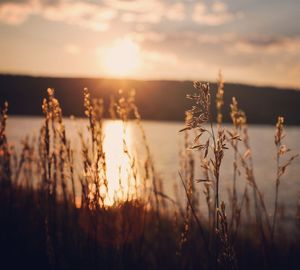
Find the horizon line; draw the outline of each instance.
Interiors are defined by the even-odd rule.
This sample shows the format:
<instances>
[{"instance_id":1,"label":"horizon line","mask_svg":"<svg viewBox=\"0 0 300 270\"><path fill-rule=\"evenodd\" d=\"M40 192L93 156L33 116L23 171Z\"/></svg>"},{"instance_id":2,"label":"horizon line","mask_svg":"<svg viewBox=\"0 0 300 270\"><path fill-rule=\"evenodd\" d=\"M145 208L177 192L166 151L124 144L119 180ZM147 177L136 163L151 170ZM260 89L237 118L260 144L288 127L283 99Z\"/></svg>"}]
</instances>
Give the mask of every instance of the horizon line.
<instances>
[{"instance_id":1,"label":"horizon line","mask_svg":"<svg viewBox=\"0 0 300 270\"><path fill-rule=\"evenodd\" d=\"M71 74L67 75L41 74L35 74L22 72L18 73L6 72L0 72L0 76L10 76L23 77L42 78L65 79L89 79L112 80L117 80L140 81L162 81L184 82L193 81L191 82L197 81L208 82L212 84L217 84L217 79L213 80L207 79L208 80L203 79L199 80L200 79L185 78L187 79L165 78L138 78L126 76L127 77L105 76L101 77L96 75L81 75ZM261 84L258 83L256 84L250 82L234 81L225 81L225 87L227 83L228 84L239 85L251 86L261 88L275 88L285 90L293 90L300 91L300 86L283 85Z\"/></svg>"}]
</instances>

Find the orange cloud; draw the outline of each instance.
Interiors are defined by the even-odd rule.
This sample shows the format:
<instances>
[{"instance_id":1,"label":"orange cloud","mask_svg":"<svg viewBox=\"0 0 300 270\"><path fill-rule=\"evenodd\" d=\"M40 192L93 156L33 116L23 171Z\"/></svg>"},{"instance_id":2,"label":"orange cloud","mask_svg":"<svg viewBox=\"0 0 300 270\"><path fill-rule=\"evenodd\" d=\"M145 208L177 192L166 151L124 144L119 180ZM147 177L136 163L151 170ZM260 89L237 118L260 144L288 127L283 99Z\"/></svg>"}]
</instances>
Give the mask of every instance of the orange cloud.
<instances>
[{"instance_id":1,"label":"orange cloud","mask_svg":"<svg viewBox=\"0 0 300 270\"><path fill-rule=\"evenodd\" d=\"M28 1L30 2L18 3L5 2L1 4L0 5L0 22L7 23L5 24L17 25L21 24L26 21L29 16L37 11L36 8L37 8L36 1Z\"/></svg>"},{"instance_id":2,"label":"orange cloud","mask_svg":"<svg viewBox=\"0 0 300 270\"><path fill-rule=\"evenodd\" d=\"M186 15L185 5L180 2L171 3L160 0L135 0L131 1L113 0L104 0L97 2L93 2L69 0L59 0L51 2L40 0L25 0L22 2L6 2L0 3L0 22L13 25L18 25L24 23L31 15L35 14L40 16L45 19L52 21L58 21L97 31L104 31L109 30L112 20L116 18L128 23L134 22L155 24L161 22L162 18L174 21L181 21L185 19Z\"/></svg>"},{"instance_id":3,"label":"orange cloud","mask_svg":"<svg viewBox=\"0 0 300 270\"><path fill-rule=\"evenodd\" d=\"M110 21L117 15L117 11L102 5L99 5L88 2L66 1L61 0L51 4L51 2L47 3L40 0L30 0L19 3L4 2L0 4L0 21L7 24L16 25L24 23L31 15L36 14L48 20L55 21L59 21L98 31L104 31L108 29L110 25Z\"/></svg>"}]
</instances>

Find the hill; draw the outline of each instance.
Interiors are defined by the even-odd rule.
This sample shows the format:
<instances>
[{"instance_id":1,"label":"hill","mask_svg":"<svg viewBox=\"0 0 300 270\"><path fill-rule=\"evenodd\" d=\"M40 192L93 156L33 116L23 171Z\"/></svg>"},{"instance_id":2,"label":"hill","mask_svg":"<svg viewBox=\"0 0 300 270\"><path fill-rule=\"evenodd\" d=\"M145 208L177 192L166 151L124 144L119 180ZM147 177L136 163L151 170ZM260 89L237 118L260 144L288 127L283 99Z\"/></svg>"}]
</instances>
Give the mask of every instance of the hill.
<instances>
[{"instance_id":1,"label":"hill","mask_svg":"<svg viewBox=\"0 0 300 270\"><path fill-rule=\"evenodd\" d=\"M157 81L151 80L152 81L116 79L72 78L34 77L28 76L0 75L0 100L2 104L6 99L10 105L10 114L25 115L41 115L41 104L42 100L46 95L46 89L50 87L54 88L63 108L65 116L72 115L79 116L83 116L82 91L84 87L88 87L94 97L102 97L108 106L110 96L115 94L118 89L128 90L132 88L136 89L137 96L136 100L143 118L143 119L156 120L182 121L184 117L184 111L190 107L190 101L185 98L186 94L194 92L192 81L171 81L163 80ZM289 89L280 89L272 87L260 87L247 85L226 83L225 86L225 107L224 109L225 121L229 121L229 106L232 95L237 98L241 108L247 113L248 122L253 123L270 124L274 124L278 115L283 115L286 119L286 123L292 125L300 125L300 91ZM212 82L211 87L214 96L216 89L216 84Z\"/></svg>"}]
</instances>

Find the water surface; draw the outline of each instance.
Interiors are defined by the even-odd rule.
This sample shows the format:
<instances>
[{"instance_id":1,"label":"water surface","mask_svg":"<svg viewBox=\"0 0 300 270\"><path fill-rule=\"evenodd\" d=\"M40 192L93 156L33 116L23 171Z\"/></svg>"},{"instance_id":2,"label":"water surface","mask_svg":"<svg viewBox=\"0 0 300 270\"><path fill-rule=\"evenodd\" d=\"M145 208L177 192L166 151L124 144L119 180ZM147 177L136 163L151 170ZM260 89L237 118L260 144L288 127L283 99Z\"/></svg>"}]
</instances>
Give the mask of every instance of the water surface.
<instances>
[{"instance_id":1,"label":"water surface","mask_svg":"<svg viewBox=\"0 0 300 270\"><path fill-rule=\"evenodd\" d=\"M178 132L183 127L183 123L175 122L144 121L143 123L155 165L156 169L162 180L164 191L170 197L175 198L174 191L174 186L181 186L178 174L180 170L180 153L183 149L183 134ZM276 149L274 143L274 127L262 125L249 125L249 132L254 164L254 172L256 180L264 196L267 205L271 213L273 205L275 185L276 169L276 163L275 159ZM113 197L119 185L119 171L124 177L128 168L128 161L124 155L122 138L123 136L123 124L119 121L106 120L104 123L105 136L104 141L104 149L106 153L108 170L108 175L110 190L110 196ZM300 184L300 160L298 157L288 169L285 175L282 177L280 189L280 201L285 207L290 216L295 212L296 205L299 198ZM9 117L7 133L8 134L9 142L14 144L19 151L21 147L20 141L28 135L37 137L42 123L42 118L36 117ZM81 151L78 131L86 131L87 122L82 119L74 121L69 119L65 119L67 136L71 141L72 147L75 151L78 174L82 173L82 168L79 157ZM142 167L145 156L145 151L140 131L134 123L128 123L126 130L126 137L128 145ZM233 152L231 148L225 151L225 157L221 169L221 188L222 192L221 199L227 200L228 189L232 187L233 164ZM294 151L291 153L300 153L300 127L287 127L286 130L285 144ZM238 189L241 194L246 183L243 171L241 169L241 175L238 179ZM179 199L184 203L185 197L183 190L179 187ZM200 196L204 197L202 184L196 184ZM127 184L123 181L123 188ZM201 165L196 163L197 168Z\"/></svg>"}]
</instances>

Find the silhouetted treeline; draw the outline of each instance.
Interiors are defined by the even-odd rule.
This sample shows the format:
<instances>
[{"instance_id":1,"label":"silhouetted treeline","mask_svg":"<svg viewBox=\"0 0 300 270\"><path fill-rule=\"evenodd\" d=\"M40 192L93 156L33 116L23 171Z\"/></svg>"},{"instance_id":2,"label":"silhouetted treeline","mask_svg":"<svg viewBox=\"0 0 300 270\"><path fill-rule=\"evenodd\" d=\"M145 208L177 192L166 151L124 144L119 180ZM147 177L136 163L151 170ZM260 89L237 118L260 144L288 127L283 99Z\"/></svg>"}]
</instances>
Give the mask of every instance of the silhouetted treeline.
<instances>
[{"instance_id":1,"label":"silhouetted treeline","mask_svg":"<svg viewBox=\"0 0 300 270\"><path fill-rule=\"evenodd\" d=\"M62 106L64 115L83 116L83 108L82 99L84 87L88 87L93 96L103 98L107 109L111 95L116 95L119 89L129 90L133 88L136 90L136 100L143 119L159 120L180 121L184 120L184 111L190 107L190 102L185 98L186 94L194 91L192 81L150 81L115 79L73 78L54 78L22 76L4 75L0 75L0 100L2 104L6 99L10 106L10 114L25 115L42 115L41 106L42 100L46 95L46 89L49 87L54 88ZM284 116L287 124L296 125L300 125L300 91L289 89L279 89L272 87L259 87L246 85L226 83L225 86L225 92L224 121L230 121L229 106L232 96L236 97L241 108L246 112L249 123L274 124L278 115ZM211 86L213 97L216 90L216 84L212 82Z\"/></svg>"}]
</instances>

